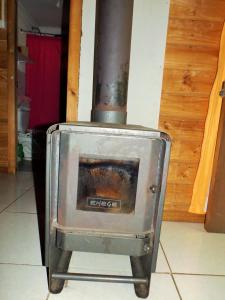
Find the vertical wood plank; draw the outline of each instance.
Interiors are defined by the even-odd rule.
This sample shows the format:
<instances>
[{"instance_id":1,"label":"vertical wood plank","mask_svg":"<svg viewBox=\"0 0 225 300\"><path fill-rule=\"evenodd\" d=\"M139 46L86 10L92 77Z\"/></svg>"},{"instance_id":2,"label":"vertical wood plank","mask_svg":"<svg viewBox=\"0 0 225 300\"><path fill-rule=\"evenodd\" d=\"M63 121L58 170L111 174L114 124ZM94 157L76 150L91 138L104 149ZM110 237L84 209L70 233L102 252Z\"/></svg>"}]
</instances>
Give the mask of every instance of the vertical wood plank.
<instances>
[{"instance_id":1,"label":"vertical wood plank","mask_svg":"<svg viewBox=\"0 0 225 300\"><path fill-rule=\"evenodd\" d=\"M67 101L66 118L67 122L76 121L78 117L78 113L79 81L80 57L80 43L81 39L82 21L82 0L70 0L70 11L69 34L69 42L68 65L68 71L67 94Z\"/></svg>"},{"instance_id":2,"label":"vertical wood plank","mask_svg":"<svg viewBox=\"0 0 225 300\"><path fill-rule=\"evenodd\" d=\"M16 126L17 122L16 115L16 92L15 88L16 80L16 0L8 0L7 3L7 47L8 81L8 85L7 89L8 93L8 173L15 173L16 171Z\"/></svg>"},{"instance_id":3,"label":"vertical wood plank","mask_svg":"<svg viewBox=\"0 0 225 300\"><path fill-rule=\"evenodd\" d=\"M172 139L171 164L168 178L167 191L164 212L164 219L168 220L204 222L204 215L195 215L188 212L191 201L194 181L200 158L202 142L205 120L207 113L210 94L216 75L219 50L220 38L225 18L225 1L216 0L212 1L186 0L170 0L170 12L165 59L164 74L161 102L160 109L159 127L170 135Z\"/></svg>"}]
</instances>

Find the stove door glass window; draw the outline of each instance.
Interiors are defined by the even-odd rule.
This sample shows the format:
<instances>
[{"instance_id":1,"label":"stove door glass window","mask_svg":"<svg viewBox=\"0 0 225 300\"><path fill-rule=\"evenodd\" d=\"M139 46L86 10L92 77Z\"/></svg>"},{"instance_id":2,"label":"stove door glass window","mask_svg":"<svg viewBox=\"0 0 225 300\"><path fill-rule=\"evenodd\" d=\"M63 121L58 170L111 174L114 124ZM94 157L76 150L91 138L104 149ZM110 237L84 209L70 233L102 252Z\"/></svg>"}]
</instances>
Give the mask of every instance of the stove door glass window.
<instances>
[{"instance_id":1,"label":"stove door glass window","mask_svg":"<svg viewBox=\"0 0 225 300\"><path fill-rule=\"evenodd\" d=\"M80 210L101 212L129 214L134 213L135 207L136 196L139 165L139 159L124 160L112 159L103 159L82 156L79 160L78 190L77 201L77 209Z\"/></svg>"}]
</instances>

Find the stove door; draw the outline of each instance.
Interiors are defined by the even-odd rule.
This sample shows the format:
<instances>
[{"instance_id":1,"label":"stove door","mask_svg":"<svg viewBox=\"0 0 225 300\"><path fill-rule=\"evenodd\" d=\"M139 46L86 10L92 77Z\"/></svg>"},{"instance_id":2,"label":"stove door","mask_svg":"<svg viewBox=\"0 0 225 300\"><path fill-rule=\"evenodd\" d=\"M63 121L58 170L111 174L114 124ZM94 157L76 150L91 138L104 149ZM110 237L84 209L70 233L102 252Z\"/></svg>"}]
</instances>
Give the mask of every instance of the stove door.
<instances>
[{"instance_id":1,"label":"stove door","mask_svg":"<svg viewBox=\"0 0 225 300\"><path fill-rule=\"evenodd\" d=\"M165 148L165 143L159 138L153 138L130 135L122 135L82 132L71 132L65 131L61 132L60 143L60 152L59 175L58 223L62 226L71 229L77 230L100 231L112 233L139 234L151 231L153 224L153 220L155 205L158 195L155 191L160 191L160 187Z\"/></svg>"},{"instance_id":2,"label":"stove door","mask_svg":"<svg viewBox=\"0 0 225 300\"><path fill-rule=\"evenodd\" d=\"M136 199L137 185L139 166L139 159L132 159L128 160L122 159L110 159L94 156L85 156L83 155L79 157L78 183L77 200L77 209L85 211L99 212L119 214L134 214Z\"/></svg>"}]
</instances>

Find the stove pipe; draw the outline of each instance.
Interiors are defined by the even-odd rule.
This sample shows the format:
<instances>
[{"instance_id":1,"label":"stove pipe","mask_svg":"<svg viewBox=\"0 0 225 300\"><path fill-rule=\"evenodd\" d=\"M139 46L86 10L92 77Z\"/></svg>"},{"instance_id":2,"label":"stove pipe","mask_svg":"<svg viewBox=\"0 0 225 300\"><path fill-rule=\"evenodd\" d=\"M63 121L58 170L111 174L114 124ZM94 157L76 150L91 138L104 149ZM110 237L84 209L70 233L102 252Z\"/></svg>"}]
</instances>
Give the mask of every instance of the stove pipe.
<instances>
[{"instance_id":1,"label":"stove pipe","mask_svg":"<svg viewBox=\"0 0 225 300\"><path fill-rule=\"evenodd\" d=\"M117 123L124 124L126 123L127 109L127 95L129 71L130 50L131 42L133 7L133 0L97 0L96 11L95 44L94 71L93 88L93 101L92 106L91 121L107 123Z\"/></svg>"}]
</instances>

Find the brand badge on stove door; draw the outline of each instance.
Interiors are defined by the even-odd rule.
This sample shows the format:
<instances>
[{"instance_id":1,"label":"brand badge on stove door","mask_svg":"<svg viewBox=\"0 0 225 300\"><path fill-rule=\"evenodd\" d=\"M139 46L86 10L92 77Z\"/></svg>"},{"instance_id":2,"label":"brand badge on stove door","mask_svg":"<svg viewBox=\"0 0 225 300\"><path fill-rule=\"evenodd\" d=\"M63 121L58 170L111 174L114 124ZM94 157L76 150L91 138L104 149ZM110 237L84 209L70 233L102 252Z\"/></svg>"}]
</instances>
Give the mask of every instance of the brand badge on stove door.
<instances>
[{"instance_id":1,"label":"brand badge on stove door","mask_svg":"<svg viewBox=\"0 0 225 300\"><path fill-rule=\"evenodd\" d=\"M121 207L121 201L119 200L106 199L102 198L94 197L88 197L87 200L87 205L91 208L95 208L112 209L120 209Z\"/></svg>"}]
</instances>

